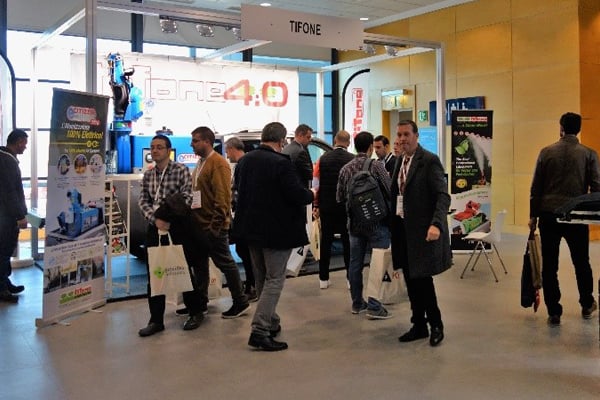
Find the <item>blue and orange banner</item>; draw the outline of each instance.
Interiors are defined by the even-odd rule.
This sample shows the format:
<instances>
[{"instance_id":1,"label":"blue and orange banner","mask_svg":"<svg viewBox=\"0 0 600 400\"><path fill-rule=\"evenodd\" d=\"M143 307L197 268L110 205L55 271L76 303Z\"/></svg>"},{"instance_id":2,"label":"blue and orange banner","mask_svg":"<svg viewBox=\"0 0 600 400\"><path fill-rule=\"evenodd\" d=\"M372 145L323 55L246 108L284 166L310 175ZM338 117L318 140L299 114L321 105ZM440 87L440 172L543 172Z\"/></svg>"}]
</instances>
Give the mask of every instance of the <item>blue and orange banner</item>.
<instances>
[{"instance_id":1,"label":"blue and orange banner","mask_svg":"<svg viewBox=\"0 0 600 400\"><path fill-rule=\"evenodd\" d=\"M46 228L44 259L43 307L42 318L36 321L37 327L57 322L75 313L91 309L105 303L104 274L104 253L105 233L104 216L106 132L109 97L55 88L53 95L48 165Z\"/></svg>"}]
</instances>

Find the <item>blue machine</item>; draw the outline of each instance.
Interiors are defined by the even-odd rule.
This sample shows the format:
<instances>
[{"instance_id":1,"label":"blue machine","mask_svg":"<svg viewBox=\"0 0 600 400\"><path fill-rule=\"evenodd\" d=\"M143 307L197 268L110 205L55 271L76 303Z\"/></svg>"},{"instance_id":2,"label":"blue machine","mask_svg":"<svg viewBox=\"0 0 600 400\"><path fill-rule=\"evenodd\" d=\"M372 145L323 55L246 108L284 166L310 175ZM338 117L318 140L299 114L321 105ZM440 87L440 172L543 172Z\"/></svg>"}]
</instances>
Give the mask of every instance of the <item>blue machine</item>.
<instances>
[{"instance_id":1,"label":"blue machine","mask_svg":"<svg viewBox=\"0 0 600 400\"><path fill-rule=\"evenodd\" d=\"M114 116L110 131L111 137L111 150L116 151L117 161L117 173L131 173L132 169L131 164L131 151L130 134L132 130L132 122L137 120L143 115L142 106L142 94L141 90L133 85L130 78L134 73L134 68L124 69L122 56L118 53L111 53L108 57L108 63L110 71L110 84L113 94Z\"/></svg>"},{"instance_id":2,"label":"blue machine","mask_svg":"<svg viewBox=\"0 0 600 400\"><path fill-rule=\"evenodd\" d=\"M82 196L77 189L73 189L66 193L71 204L68 210L60 213L57 218L60 226L60 233L69 237L70 238L74 238L82 234L103 223L102 210L99 208L89 206L82 203Z\"/></svg>"}]
</instances>

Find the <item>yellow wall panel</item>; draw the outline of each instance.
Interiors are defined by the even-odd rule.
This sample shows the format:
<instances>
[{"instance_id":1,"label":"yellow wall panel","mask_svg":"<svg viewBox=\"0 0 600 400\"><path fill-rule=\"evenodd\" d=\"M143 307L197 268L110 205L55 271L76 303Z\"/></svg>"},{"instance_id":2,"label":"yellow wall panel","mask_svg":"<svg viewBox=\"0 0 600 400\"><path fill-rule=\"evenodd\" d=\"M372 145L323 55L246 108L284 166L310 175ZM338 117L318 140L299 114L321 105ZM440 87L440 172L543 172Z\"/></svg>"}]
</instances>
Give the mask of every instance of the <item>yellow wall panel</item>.
<instances>
[{"instance_id":1,"label":"yellow wall panel","mask_svg":"<svg viewBox=\"0 0 600 400\"><path fill-rule=\"evenodd\" d=\"M515 195L514 200L514 224L526 226L529 220L529 203L532 175L526 175L516 174L513 179L514 191Z\"/></svg>"},{"instance_id":2,"label":"yellow wall panel","mask_svg":"<svg viewBox=\"0 0 600 400\"><path fill-rule=\"evenodd\" d=\"M593 64L583 63L580 65L581 77L580 87L581 93L581 113L584 118L593 118L597 119L600 118L600 64Z\"/></svg>"},{"instance_id":3,"label":"yellow wall panel","mask_svg":"<svg viewBox=\"0 0 600 400\"><path fill-rule=\"evenodd\" d=\"M462 32L456 33L457 73L457 77L463 77L509 71L511 68L511 31L509 23L503 23Z\"/></svg>"},{"instance_id":4,"label":"yellow wall panel","mask_svg":"<svg viewBox=\"0 0 600 400\"><path fill-rule=\"evenodd\" d=\"M515 121L557 119L566 111L579 112L579 67L577 63L572 64L547 65L539 68L514 71L514 97L513 101Z\"/></svg>"},{"instance_id":5,"label":"yellow wall panel","mask_svg":"<svg viewBox=\"0 0 600 400\"><path fill-rule=\"evenodd\" d=\"M401 37L409 37L409 20L407 19L392 23L379 26L367 29L368 32L376 34L387 35Z\"/></svg>"},{"instance_id":6,"label":"yellow wall panel","mask_svg":"<svg viewBox=\"0 0 600 400\"><path fill-rule=\"evenodd\" d=\"M512 31L513 53L512 51L513 67L516 69L575 62L579 60L579 48L578 44L579 30L577 20L577 8L570 8L566 10L559 10L538 15L525 19L514 21Z\"/></svg>"},{"instance_id":7,"label":"yellow wall panel","mask_svg":"<svg viewBox=\"0 0 600 400\"><path fill-rule=\"evenodd\" d=\"M600 1L596 0L590 1L587 2L592 4L580 4L579 13L580 37L579 49L581 62L586 63L600 64ZM585 3L583 0L581 3Z\"/></svg>"},{"instance_id":8,"label":"yellow wall panel","mask_svg":"<svg viewBox=\"0 0 600 400\"><path fill-rule=\"evenodd\" d=\"M514 141L513 162L515 174L525 174L531 178L533 173L538 155L541 149L559 140L559 120L561 113L551 120L543 121L529 121L515 122L514 127Z\"/></svg>"},{"instance_id":9,"label":"yellow wall panel","mask_svg":"<svg viewBox=\"0 0 600 400\"><path fill-rule=\"evenodd\" d=\"M416 56L410 57L410 81L414 83L429 82L435 82L436 78L436 56L435 52L428 52Z\"/></svg>"},{"instance_id":10,"label":"yellow wall panel","mask_svg":"<svg viewBox=\"0 0 600 400\"><path fill-rule=\"evenodd\" d=\"M455 33L456 30L455 19L456 8L447 8L434 12L425 14L411 18L409 24L409 36L414 39L440 41L440 38L446 37L447 35Z\"/></svg>"},{"instance_id":11,"label":"yellow wall panel","mask_svg":"<svg viewBox=\"0 0 600 400\"><path fill-rule=\"evenodd\" d=\"M494 123L512 123L513 111L512 75L510 72L496 73L498 74L476 76L460 79L457 83L458 87L456 97L462 97L485 96L485 108L494 110Z\"/></svg>"},{"instance_id":12,"label":"yellow wall panel","mask_svg":"<svg viewBox=\"0 0 600 400\"><path fill-rule=\"evenodd\" d=\"M563 10L566 8L577 7L578 0L512 0L512 12L513 18L525 18L544 13L550 10ZM484 0L479 0L479 2L486 1Z\"/></svg>"},{"instance_id":13,"label":"yellow wall panel","mask_svg":"<svg viewBox=\"0 0 600 400\"><path fill-rule=\"evenodd\" d=\"M462 5L457 11L456 16L456 29L458 32L503 22L510 21L511 15L511 0L486 0L484 1L476 1Z\"/></svg>"}]
</instances>

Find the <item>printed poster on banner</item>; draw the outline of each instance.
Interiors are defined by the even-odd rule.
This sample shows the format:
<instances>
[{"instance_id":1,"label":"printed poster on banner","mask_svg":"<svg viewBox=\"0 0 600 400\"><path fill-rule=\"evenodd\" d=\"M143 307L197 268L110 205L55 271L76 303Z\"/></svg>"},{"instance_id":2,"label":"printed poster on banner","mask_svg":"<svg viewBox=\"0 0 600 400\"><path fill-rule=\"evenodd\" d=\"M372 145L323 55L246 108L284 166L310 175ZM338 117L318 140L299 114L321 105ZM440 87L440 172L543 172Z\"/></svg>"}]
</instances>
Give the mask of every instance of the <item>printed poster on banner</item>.
<instances>
[{"instance_id":1,"label":"printed poster on banner","mask_svg":"<svg viewBox=\"0 0 600 400\"><path fill-rule=\"evenodd\" d=\"M107 127L108 97L104 96L54 88L50 136L47 191L46 232L44 260L43 306L42 318L35 321L38 326L54 323L75 313L93 308L105 303L104 282L104 251L105 235L104 212L105 154L105 134Z\"/></svg>"},{"instance_id":2,"label":"printed poster on banner","mask_svg":"<svg viewBox=\"0 0 600 400\"><path fill-rule=\"evenodd\" d=\"M474 231L489 231L491 224L492 155L492 144L493 110L454 110L451 116L451 207L453 211L450 218L451 244L453 250L472 250L473 246L461 238Z\"/></svg>"},{"instance_id":3,"label":"printed poster on banner","mask_svg":"<svg viewBox=\"0 0 600 400\"><path fill-rule=\"evenodd\" d=\"M353 142L353 138L360 132L368 129L368 112L369 74L370 70L366 69L358 72L348 79L343 90L343 108L344 122L343 129L351 134L351 145L348 150L353 151L354 147Z\"/></svg>"}]
</instances>

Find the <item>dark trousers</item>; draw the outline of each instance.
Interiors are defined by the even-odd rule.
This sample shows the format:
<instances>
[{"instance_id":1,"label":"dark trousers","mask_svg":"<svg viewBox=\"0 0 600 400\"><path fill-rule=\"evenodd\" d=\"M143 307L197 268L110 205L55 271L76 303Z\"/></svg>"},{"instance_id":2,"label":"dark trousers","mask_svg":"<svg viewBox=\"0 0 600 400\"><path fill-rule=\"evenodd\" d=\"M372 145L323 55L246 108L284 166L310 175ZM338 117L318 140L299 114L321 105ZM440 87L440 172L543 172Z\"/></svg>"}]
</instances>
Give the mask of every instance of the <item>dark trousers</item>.
<instances>
[{"instance_id":1,"label":"dark trousers","mask_svg":"<svg viewBox=\"0 0 600 400\"><path fill-rule=\"evenodd\" d=\"M332 246L335 233L340 233L343 247L343 253L344 265L347 271L349 265L350 255L350 250L349 237L346 225L347 219L345 213L334 212L327 210L322 210L320 217L321 223L320 253L319 268L319 279L323 281L329 280L329 272Z\"/></svg>"},{"instance_id":2,"label":"dark trousers","mask_svg":"<svg viewBox=\"0 0 600 400\"><path fill-rule=\"evenodd\" d=\"M241 259L243 264L246 279L245 282L245 292L246 294L250 293L251 288L255 288L255 279L253 269L253 265L251 257L249 248L247 244L241 240L237 240L235 244L235 248L236 252Z\"/></svg>"},{"instance_id":3,"label":"dark trousers","mask_svg":"<svg viewBox=\"0 0 600 400\"><path fill-rule=\"evenodd\" d=\"M565 239L569 248L575 271L576 280L579 293L579 302L581 306L587 308L593 304L593 278L589 258L589 229L587 225L558 223L555 216L549 214L540 216L539 221L539 227L542 251L542 280L544 299L549 315L562 315L562 307L560 303L561 295L558 279L559 257L559 250L561 238Z\"/></svg>"},{"instance_id":4,"label":"dark trousers","mask_svg":"<svg viewBox=\"0 0 600 400\"><path fill-rule=\"evenodd\" d=\"M238 268L231 254L229 247L229 240L227 230L220 232L218 236L214 236L209 230L195 227L193 238L194 242L192 260L192 264L197 281L199 290L200 302L206 307L208 300L209 272L209 256L215 265L224 275L233 300L233 304L247 304L247 298L243 291L242 284Z\"/></svg>"},{"instance_id":5,"label":"dark trousers","mask_svg":"<svg viewBox=\"0 0 600 400\"><path fill-rule=\"evenodd\" d=\"M421 327L425 327L427 322L433 327L443 327L440 310L438 306L433 277L411 277L410 265L407 254L406 247L407 245L405 240L406 236L405 226L400 218L396 218L393 225L393 229L398 230L394 236L398 238L392 241L392 246L400 246L400 249L392 249L400 259L398 263L402 268L412 312L411 322L415 325Z\"/></svg>"},{"instance_id":6,"label":"dark trousers","mask_svg":"<svg viewBox=\"0 0 600 400\"><path fill-rule=\"evenodd\" d=\"M11 264L10 260L18 243L19 228L18 227L15 218L10 218L0 217L0 292L8 289L9 279L12 272Z\"/></svg>"},{"instance_id":7,"label":"dark trousers","mask_svg":"<svg viewBox=\"0 0 600 400\"><path fill-rule=\"evenodd\" d=\"M193 266L190 250L194 245L188 239L190 235L184 224L171 223L170 233L173 244L182 244L184 249L184 253L189 266L192 277L192 282L194 287L193 291L183 293L184 304L189 311L190 315L196 315L203 311L202 307L203 305L200 298L200 293L196 278L194 275L195 269ZM166 296L162 295L155 296L151 296L149 267L147 262L148 280L147 289L150 314L150 322L163 324L165 310ZM159 237L157 228L153 225L149 225L147 230L146 241L146 247L153 247L158 245ZM167 244L168 240L165 234L161 239L163 244ZM206 309L206 303L204 303L204 309Z\"/></svg>"}]
</instances>

